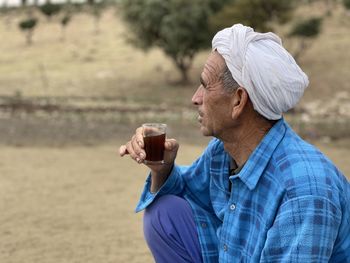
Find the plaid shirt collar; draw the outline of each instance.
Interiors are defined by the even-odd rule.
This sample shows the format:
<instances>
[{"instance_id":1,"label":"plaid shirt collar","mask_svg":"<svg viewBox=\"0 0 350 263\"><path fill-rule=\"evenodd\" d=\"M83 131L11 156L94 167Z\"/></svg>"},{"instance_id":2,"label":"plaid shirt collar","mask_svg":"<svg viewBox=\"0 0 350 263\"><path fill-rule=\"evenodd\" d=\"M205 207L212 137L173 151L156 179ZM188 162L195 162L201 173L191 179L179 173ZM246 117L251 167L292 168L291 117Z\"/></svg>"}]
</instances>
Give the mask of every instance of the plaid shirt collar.
<instances>
[{"instance_id":1,"label":"plaid shirt collar","mask_svg":"<svg viewBox=\"0 0 350 263\"><path fill-rule=\"evenodd\" d=\"M235 175L228 177L231 181L238 178L251 190L255 188L273 153L276 148L284 136L286 131L286 124L283 118L282 118L272 127L259 144L253 152L239 173Z\"/></svg>"}]
</instances>

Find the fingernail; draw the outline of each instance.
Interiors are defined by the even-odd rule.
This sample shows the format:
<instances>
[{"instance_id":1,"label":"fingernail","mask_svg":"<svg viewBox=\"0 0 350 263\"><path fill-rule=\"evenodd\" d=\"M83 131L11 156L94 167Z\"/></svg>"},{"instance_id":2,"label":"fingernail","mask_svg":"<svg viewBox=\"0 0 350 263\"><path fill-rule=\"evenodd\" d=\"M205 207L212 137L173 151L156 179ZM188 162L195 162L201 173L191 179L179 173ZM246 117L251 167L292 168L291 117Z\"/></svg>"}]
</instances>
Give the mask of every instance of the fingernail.
<instances>
[{"instance_id":1,"label":"fingernail","mask_svg":"<svg viewBox=\"0 0 350 263\"><path fill-rule=\"evenodd\" d=\"M137 156L136 160L139 164L140 160Z\"/></svg>"},{"instance_id":2,"label":"fingernail","mask_svg":"<svg viewBox=\"0 0 350 263\"><path fill-rule=\"evenodd\" d=\"M144 153L140 153L139 155L141 159L144 159L145 157Z\"/></svg>"},{"instance_id":3,"label":"fingernail","mask_svg":"<svg viewBox=\"0 0 350 263\"><path fill-rule=\"evenodd\" d=\"M141 148L142 146L142 142L140 141L138 141L138 144Z\"/></svg>"}]
</instances>

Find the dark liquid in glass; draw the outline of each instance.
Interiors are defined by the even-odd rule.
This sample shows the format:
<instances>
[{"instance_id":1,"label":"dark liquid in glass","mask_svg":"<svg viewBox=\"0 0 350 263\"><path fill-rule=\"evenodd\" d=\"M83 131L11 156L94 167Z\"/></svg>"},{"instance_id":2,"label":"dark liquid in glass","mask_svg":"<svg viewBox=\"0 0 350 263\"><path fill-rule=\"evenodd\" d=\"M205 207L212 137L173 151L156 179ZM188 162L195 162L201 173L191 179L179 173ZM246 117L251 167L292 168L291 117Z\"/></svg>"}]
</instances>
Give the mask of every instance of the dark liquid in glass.
<instances>
[{"instance_id":1,"label":"dark liquid in glass","mask_svg":"<svg viewBox=\"0 0 350 263\"><path fill-rule=\"evenodd\" d=\"M147 134L144 138L144 147L146 154L146 161L157 162L163 161L164 153L165 133L162 134Z\"/></svg>"}]
</instances>

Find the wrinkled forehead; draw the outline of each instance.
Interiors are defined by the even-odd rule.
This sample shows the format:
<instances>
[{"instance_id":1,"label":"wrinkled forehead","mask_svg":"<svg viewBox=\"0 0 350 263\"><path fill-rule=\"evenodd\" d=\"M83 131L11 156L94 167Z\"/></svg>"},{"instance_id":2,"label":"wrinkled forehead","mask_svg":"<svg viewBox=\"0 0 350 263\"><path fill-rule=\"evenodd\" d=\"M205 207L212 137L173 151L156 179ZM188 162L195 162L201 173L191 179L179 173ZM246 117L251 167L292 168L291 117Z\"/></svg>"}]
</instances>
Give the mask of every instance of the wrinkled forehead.
<instances>
[{"instance_id":1,"label":"wrinkled forehead","mask_svg":"<svg viewBox=\"0 0 350 263\"><path fill-rule=\"evenodd\" d=\"M215 50L211 52L204 66L202 74L206 75L208 78L209 76L212 78L216 76L217 77L219 77L223 71L226 65L224 58Z\"/></svg>"}]
</instances>

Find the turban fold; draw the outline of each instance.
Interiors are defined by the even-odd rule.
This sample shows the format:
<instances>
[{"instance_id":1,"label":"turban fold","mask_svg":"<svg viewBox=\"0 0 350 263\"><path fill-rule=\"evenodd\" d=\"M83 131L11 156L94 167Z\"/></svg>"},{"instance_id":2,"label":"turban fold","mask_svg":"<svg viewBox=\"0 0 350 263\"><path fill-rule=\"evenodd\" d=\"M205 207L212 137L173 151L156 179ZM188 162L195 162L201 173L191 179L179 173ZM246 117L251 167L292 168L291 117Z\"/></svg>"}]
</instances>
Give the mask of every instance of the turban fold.
<instances>
[{"instance_id":1,"label":"turban fold","mask_svg":"<svg viewBox=\"0 0 350 263\"><path fill-rule=\"evenodd\" d=\"M256 33L252 28L244 26L240 24L236 24L229 28L224 29L218 32L214 37L212 41L212 49L217 51L224 59L233 77L239 85L246 89L255 110L268 119L273 120L281 119L283 113L294 107L298 102L302 96L305 89L309 83L308 78L296 63L294 59L284 48L279 37L273 33Z\"/></svg>"}]
</instances>

